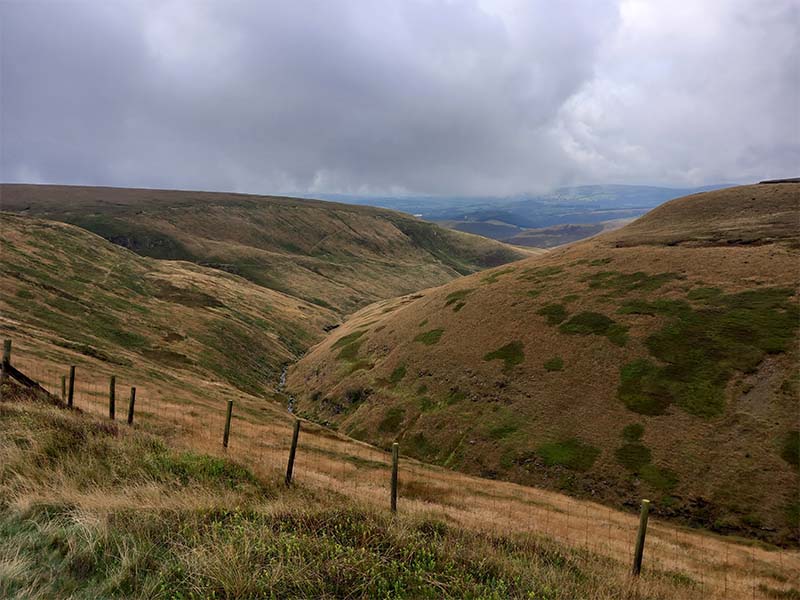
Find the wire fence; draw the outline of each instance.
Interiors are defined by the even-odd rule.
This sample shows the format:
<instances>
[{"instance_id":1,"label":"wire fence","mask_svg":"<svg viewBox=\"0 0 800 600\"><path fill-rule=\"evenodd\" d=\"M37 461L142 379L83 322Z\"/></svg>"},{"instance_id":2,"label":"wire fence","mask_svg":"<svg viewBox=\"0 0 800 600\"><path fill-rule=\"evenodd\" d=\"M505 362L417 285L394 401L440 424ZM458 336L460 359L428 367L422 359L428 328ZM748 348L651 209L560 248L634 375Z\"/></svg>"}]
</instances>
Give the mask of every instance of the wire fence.
<instances>
[{"instance_id":1,"label":"wire fence","mask_svg":"<svg viewBox=\"0 0 800 600\"><path fill-rule=\"evenodd\" d=\"M397 476L397 512L439 517L466 528L492 533L527 537L533 543L542 536L599 556L631 563L640 522L637 516L546 490L470 476L424 463L403 455L401 445ZM131 388L136 388L132 427L158 432L179 448L237 460L265 480L285 479L296 417L273 406L243 394L233 401L227 447L223 446L228 401L208 396L191 401L175 397L151 383L140 385L132 378L117 374L113 387L116 421L124 425L128 418ZM795 550L778 549L755 543L746 544L652 519L647 529L642 571L651 576L664 577L684 584L704 598L791 598L800 585L800 554ZM389 510L391 493L392 455L389 451L357 441L308 421L302 421L293 467L292 483L327 492L336 492ZM75 373L72 407L103 419L110 419L111 383L109 373L78 366ZM54 367L35 357L14 354L13 365L58 398L68 400L70 367Z\"/></svg>"}]
</instances>

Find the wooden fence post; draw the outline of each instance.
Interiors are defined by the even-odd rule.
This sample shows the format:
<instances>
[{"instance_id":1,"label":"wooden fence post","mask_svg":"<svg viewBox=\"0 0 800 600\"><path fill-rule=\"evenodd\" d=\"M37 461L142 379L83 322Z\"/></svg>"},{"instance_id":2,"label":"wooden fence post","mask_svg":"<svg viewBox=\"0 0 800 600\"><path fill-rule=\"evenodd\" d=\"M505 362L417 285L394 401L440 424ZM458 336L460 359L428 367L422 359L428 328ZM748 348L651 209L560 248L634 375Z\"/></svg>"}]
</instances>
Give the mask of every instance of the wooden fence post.
<instances>
[{"instance_id":1,"label":"wooden fence post","mask_svg":"<svg viewBox=\"0 0 800 600\"><path fill-rule=\"evenodd\" d=\"M74 391L75 375L75 367L74 365L70 367L68 390L67 405L69 408L73 408Z\"/></svg>"},{"instance_id":2,"label":"wooden fence post","mask_svg":"<svg viewBox=\"0 0 800 600\"><path fill-rule=\"evenodd\" d=\"M67 394L66 389L66 377L65 375L61 375L61 399L63 403L64 401L65 403Z\"/></svg>"},{"instance_id":3,"label":"wooden fence post","mask_svg":"<svg viewBox=\"0 0 800 600\"><path fill-rule=\"evenodd\" d=\"M0 384L5 383L7 379L8 375L8 371L7 367L10 365L11 357L11 344L12 344L10 339L5 339L3 346L2 365L2 369L0 372Z\"/></svg>"},{"instance_id":4,"label":"wooden fence post","mask_svg":"<svg viewBox=\"0 0 800 600\"><path fill-rule=\"evenodd\" d=\"M109 385L109 418L114 421L115 418L115 376L111 374Z\"/></svg>"},{"instance_id":5,"label":"wooden fence post","mask_svg":"<svg viewBox=\"0 0 800 600\"><path fill-rule=\"evenodd\" d=\"M223 447L227 449L228 445L230 432L230 428L232 413L233 401L228 399L227 406L226 420L225 424L223 442Z\"/></svg>"},{"instance_id":6,"label":"wooden fence post","mask_svg":"<svg viewBox=\"0 0 800 600\"><path fill-rule=\"evenodd\" d=\"M643 499L641 504L640 519L636 542L635 550L632 569L632 573L634 576L638 576L641 570L648 518L650 501L646 499Z\"/></svg>"},{"instance_id":7,"label":"wooden fence post","mask_svg":"<svg viewBox=\"0 0 800 600\"><path fill-rule=\"evenodd\" d=\"M128 425L132 425L134 418L134 411L136 392L136 387L131 387L129 404L127 421Z\"/></svg>"},{"instance_id":8,"label":"wooden fence post","mask_svg":"<svg viewBox=\"0 0 800 600\"><path fill-rule=\"evenodd\" d=\"M296 419L294 425L293 433L286 474L285 481L286 486L290 486L292 480L293 470L300 429L300 419Z\"/></svg>"},{"instance_id":9,"label":"wooden fence post","mask_svg":"<svg viewBox=\"0 0 800 600\"><path fill-rule=\"evenodd\" d=\"M392 461L391 484L391 513L397 513L397 499L398 477L399 449L399 444L395 441L392 446Z\"/></svg>"}]
</instances>

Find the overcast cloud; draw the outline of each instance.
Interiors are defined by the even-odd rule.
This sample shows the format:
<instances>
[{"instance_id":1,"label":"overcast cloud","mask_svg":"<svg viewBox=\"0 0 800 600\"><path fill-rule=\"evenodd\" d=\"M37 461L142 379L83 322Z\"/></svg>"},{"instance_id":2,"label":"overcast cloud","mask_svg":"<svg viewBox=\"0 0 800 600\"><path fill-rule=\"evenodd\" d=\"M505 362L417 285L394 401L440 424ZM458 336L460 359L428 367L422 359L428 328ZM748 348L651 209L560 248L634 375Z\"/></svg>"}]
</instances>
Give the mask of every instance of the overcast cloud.
<instances>
[{"instance_id":1,"label":"overcast cloud","mask_svg":"<svg viewBox=\"0 0 800 600\"><path fill-rule=\"evenodd\" d=\"M515 194L575 183L642 183L684 186L800 175L800 27L797 0L354 0L280 1L118 0L74 1L0 0L2 55L0 87L0 180L11 181L242 191L257 193Z\"/></svg>"}]
</instances>

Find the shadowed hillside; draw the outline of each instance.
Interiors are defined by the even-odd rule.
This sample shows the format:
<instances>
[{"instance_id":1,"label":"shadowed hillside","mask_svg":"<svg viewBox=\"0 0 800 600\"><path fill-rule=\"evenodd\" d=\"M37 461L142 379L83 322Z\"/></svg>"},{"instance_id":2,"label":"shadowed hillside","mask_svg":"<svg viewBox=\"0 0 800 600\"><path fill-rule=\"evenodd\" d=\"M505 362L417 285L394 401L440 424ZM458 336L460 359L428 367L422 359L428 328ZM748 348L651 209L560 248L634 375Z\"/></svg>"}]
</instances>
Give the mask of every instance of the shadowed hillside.
<instances>
[{"instance_id":1,"label":"shadowed hillside","mask_svg":"<svg viewBox=\"0 0 800 600\"><path fill-rule=\"evenodd\" d=\"M299 410L357 437L383 444L398 440L411 455L467 472L545 486L619 505L632 505L641 494L654 498L658 514L723 532L740 532L774 540L798 542L798 371L797 367L798 285L798 185L778 184L769 186L748 186L700 194L672 201L620 230L411 296L375 304L360 311L289 371L289 389L297 395Z\"/></svg>"},{"instance_id":2,"label":"shadowed hillside","mask_svg":"<svg viewBox=\"0 0 800 600\"><path fill-rule=\"evenodd\" d=\"M0 188L0 209L67 222L84 228L144 256L190 261L239 275L262 286L285 293L340 313L347 313L370 302L442 284L459 276L519 259L528 255L504 244L476 236L451 231L404 214L381 209L294 198L221 193L90 187L4 184Z\"/></svg>"},{"instance_id":3,"label":"shadowed hillside","mask_svg":"<svg viewBox=\"0 0 800 600\"><path fill-rule=\"evenodd\" d=\"M157 373L165 367L226 381L239 388L258 395L275 386L283 365L296 359L308 346L321 338L324 326L337 318L330 310L254 284L238 276L184 262L156 260L139 256L75 226L0 212L2 223L0 274L0 303L3 326L49 344L49 354L70 350L115 366L145 368Z\"/></svg>"}]
</instances>

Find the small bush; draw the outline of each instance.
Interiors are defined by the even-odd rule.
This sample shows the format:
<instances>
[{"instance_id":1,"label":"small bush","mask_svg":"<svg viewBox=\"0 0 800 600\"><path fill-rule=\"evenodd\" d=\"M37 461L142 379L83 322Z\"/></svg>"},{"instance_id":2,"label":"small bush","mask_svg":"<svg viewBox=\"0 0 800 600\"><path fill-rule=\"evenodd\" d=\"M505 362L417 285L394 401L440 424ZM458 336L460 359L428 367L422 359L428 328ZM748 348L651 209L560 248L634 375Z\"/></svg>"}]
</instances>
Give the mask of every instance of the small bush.
<instances>
[{"instance_id":1,"label":"small bush","mask_svg":"<svg viewBox=\"0 0 800 600\"><path fill-rule=\"evenodd\" d=\"M523 362L524 358L524 343L518 341L513 341L494 351L487 353L484 357L484 361L501 360L504 362L504 371L510 371L514 366Z\"/></svg>"},{"instance_id":2,"label":"small bush","mask_svg":"<svg viewBox=\"0 0 800 600\"><path fill-rule=\"evenodd\" d=\"M561 357L553 357L544 363L545 370L550 372L563 370L564 362Z\"/></svg>"},{"instance_id":3,"label":"small bush","mask_svg":"<svg viewBox=\"0 0 800 600\"><path fill-rule=\"evenodd\" d=\"M415 337L414 340L416 342L422 343L426 345L432 345L438 343L445 329L438 328L440 329L434 329L420 334Z\"/></svg>"}]
</instances>

